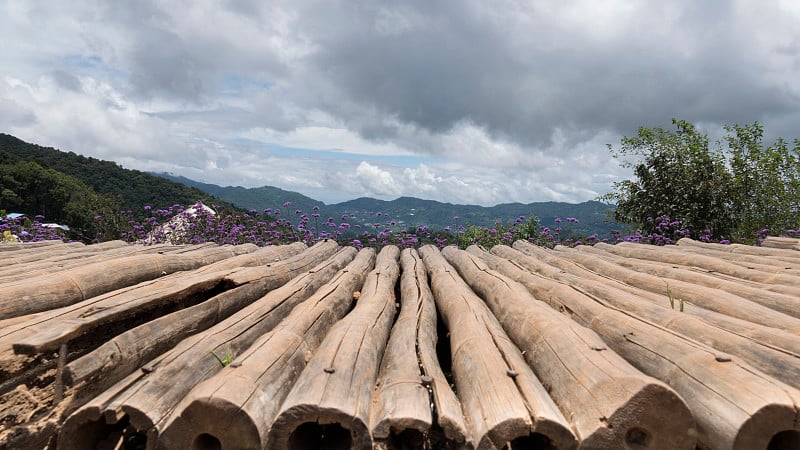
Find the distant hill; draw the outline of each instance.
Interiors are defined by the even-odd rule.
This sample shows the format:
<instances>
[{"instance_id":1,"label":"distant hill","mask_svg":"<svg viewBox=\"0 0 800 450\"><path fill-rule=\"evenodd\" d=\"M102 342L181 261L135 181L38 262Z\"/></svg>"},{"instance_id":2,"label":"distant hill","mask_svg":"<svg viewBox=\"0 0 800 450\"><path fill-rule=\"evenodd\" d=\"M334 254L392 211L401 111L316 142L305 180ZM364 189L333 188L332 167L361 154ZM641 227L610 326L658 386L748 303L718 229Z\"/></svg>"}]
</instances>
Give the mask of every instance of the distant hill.
<instances>
[{"instance_id":1,"label":"distant hill","mask_svg":"<svg viewBox=\"0 0 800 450\"><path fill-rule=\"evenodd\" d=\"M605 236L613 230L619 230L623 226L613 221L609 214L612 207L601 202L591 201L575 204L559 202L536 202L527 204L517 203L501 204L490 207L474 205L460 205L408 197L403 197L390 201L385 201L368 198L361 198L329 206L343 212L356 212L359 218L366 212L381 212L393 219L409 226L428 225L435 228L465 224L484 226L491 226L497 221L506 224L521 216L535 215L543 226L555 227L554 219L572 217L579 219L579 223L562 223L566 235L586 236L595 233Z\"/></svg>"},{"instance_id":2,"label":"distant hill","mask_svg":"<svg viewBox=\"0 0 800 450\"><path fill-rule=\"evenodd\" d=\"M329 205L298 193L268 186L256 188L226 187L197 182L184 177L167 174L156 174L171 180L200 189L241 208L260 210L279 207L286 201L292 202L290 210L298 209L309 213L314 206L320 207L321 218L334 217L338 219L342 214L348 214L350 222L361 223L384 222L386 217L408 227L427 225L436 229L463 224L467 225L490 226L497 220L506 224L521 216L536 215L543 226L555 227L555 218L576 217L580 223L562 224L568 234L584 236L594 233L605 236L612 230L623 228L610 217L609 212L613 207L600 202L592 201L576 204L558 202L510 203L487 207L472 205L460 205L409 197L403 197L390 201L367 198L362 198ZM374 215L378 212L382 213L380 219Z\"/></svg>"},{"instance_id":3,"label":"distant hill","mask_svg":"<svg viewBox=\"0 0 800 450\"><path fill-rule=\"evenodd\" d=\"M195 181L185 177L167 173L157 173L156 175L177 183L181 183L187 186L198 189L217 198L230 203L244 209L262 211L268 208L281 208L284 203L288 201L292 203L290 207L292 211L299 209L305 212L310 212L314 206L323 207L325 204L296 192L284 190L276 187L268 186L256 188L246 188L238 186L234 187L230 186L226 187Z\"/></svg>"},{"instance_id":4,"label":"distant hill","mask_svg":"<svg viewBox=\"0 0 800 450\"><path fill-rule=\"evenodd\" d=\"M66 152L25 142L13 136L0 133L0 151L5 155L6 163L33 162L44 168L53 170L78 180L98 194L117 198L120 208L133 211L138 215L143 214L143 206L148 205L154 208L167 208L175 204L190 205L200 201L209 204L215 204L224 208L235 209L232 204L224 202L199 189L194 188L137 170L126 169L113 162L84 156L71 152Z\"/></svg>"}]
</instances>

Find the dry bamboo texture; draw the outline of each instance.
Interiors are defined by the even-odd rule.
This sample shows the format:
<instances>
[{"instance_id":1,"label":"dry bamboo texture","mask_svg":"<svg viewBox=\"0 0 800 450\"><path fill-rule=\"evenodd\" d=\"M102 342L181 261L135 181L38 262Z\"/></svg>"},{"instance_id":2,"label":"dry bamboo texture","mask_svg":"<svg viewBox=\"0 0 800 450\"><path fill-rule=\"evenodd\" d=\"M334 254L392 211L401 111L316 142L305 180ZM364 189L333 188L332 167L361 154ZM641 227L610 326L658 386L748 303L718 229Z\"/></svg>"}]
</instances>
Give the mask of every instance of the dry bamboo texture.
<instances>
[{"instance_id":1,"label":"dry bamboo texture","mask_svg":"<svg viewBox=\"0 0 800 450\"><path fill-rule=\"evenodd\" d=\"M426 268L415 249L404 249L400 258L402 273L400 282L401 310L392 330L384 355L373 401L372 416L372 432L375 449L420 448L427 439L431 448L448 450L462 448L467 445L467 432L459 401L449 385L436 354L438 340L436 307L428 282Z\"/></svg>"},{"instance_id":2,"label":"dry bamboo texture","mask_svg":"<svg viewBox=\"0 0 800 450\"><path fill-rule=\"evenodd\" d=\"M294 307L313 294L355 256L355 249L350 248L343 250L282 286L271 291L261 298L211 328L181 341L178 345L149 362L79 410L66 421L61 432L63 439L59 439L59 446L63 448L84 448L85 442L97 442L97 426L101 424L101 432L124 420L129 420L132 427L144 437L147 448L154 448L166 421L177 405L194 386L216 374L236 355L240 354L262 335L270 331L288 315Z\"/></svg>"},{"instance_id":3,"label":"dry bamboo texture","mask_svg":"<svg viewBox=\"0 0 800 450\"><path fill-rule=\"evenodd\" d=\"M492 252L529 270L506 270L505 274L525 285L535 296L600 334L609 346L642 371L666 382L682 396L697 421L698 442L702 447L716 449L793 448L783 446L784 440L800 443L800 427L797 407L800 391L759 371L741 359L722 352L695 339L652 323L626 310L610 307L595 296L585 294L569 284L549 279L543 274L535 274L540 263L534 258L528 257L505 246L495 246Z\"/></svg>"},{"instance_id":4,"label":"dry bamboo texture","mask_svg":"<svg viewBox=\"0 0 800 450\"><path fill-rule=\"evenodd\" d=\"M0 320L43 311L63 306L70 305L97 295L180 271L189 270L236 255L254 251L257 247L250 245L208 248L184 254L147 254L131 256L101 262L97 262L60 272L43 274L20 281L4 284L0 290L0 298L6 299L0 306Z\"/></svg>"},{"instance_id":5,"label":"dry bamboo texture","mask_svg":"<svg viewBox=\"0 0 800 450\"><path fill-rule=\"evenodd\" d=\"M479 450L539 446L562 448L574 448L578 443L563 415L488 308L433 246L425 246L420 251L428 271L434 296L450 334L453 374L475 448ZM631 373L637 373L631 366Z\"/></svg>"},{"instance_id":6,"label":"dry bamboo texture","mask_svg":"<svg viewBox=\"0 0 800 450\"><path fill-rule=\"evenodd\" d=\"M775 237L767 237L762 244L763 247L782 249L800 250L800 239L795 238Z\"/></svg>"},{"instance_id":7,"label":"dry bamboo texture","mask_svg":"<svg viewBox=\"0 0 800 450\"><path fill-rule=\"evenodd\" d=\"M175 409L159 442L159 448L190 448L197 439L217 440L223 448L267 448L267 431L279 407L306 364L306 358L313 354L332 325L344 316L351 307L355 293L360 289L368 272L375 264L374 249L363 249L353 261L300 305L272 331L264 335L219 373L194 387ZM384 267L392 255L385 249L378 261L378 267Z\"/></svg>"},{"instance_id":8,"label":"dry bamboo texture","mask_svg":"<svg viewBox=\"0 0 800 450\"><path fill-rule=\"evenodd\" d=\"M569 417L585 447L620 448L634 446L645 440L654 448L693 449L696 443L694 421L688 409L677 394L663 383L642 374L614 351L607 348L600 336L570 320L531 295L523 285L491 269L478 256L491 260L491 255L481 252L474 246L469 253L449 247L443 253L475 291L483 297L520 349L524 350L526 359L542 381L548 386L548 391ZM493 259L497 267L508 261Z\"/></svg>"},{"instance_id":9,"label":"dry bamboo texture","mask_svg":"<svg viewBox=\"0 0 800 450\"><path fill-rule=\"evenodd\" d=\"M190 271L178 273L93 297L70 306L50 310L30 321L23 322L18 326L0 331L0 352L4 349L4 342L12 342L16 354L34 354L56 349L62 344L101 327L105 327L124 321L130 324L129 319L155 309L176 309L172 305L190 304L195 303L228 287L241 286L250 283L257 285L265 291L281 285L297 274L315 265L318 259L328 256L335 250L336 244L332 242L320 244L306 252L276 263L272 266L195 272ZM297 248L287 247L275 249L278 257L285 257L296 253Z\"/></svg>"},{"instance_id":10,"label":"dry bamboo texture","mask_svg":"<svg viewBox=\"0 0 800 450\"><path fill-rule=\"evenodd\" d=\"M199 245L132 245L117 241L94 245L54 242L29 244L0 243L0 432L0 449L343 449L411 450L628 449L796 450L800 448L800 253L797 239L766 238L763 246L721 245L683 239L669 248L629 244L547 249L521 242L488 250L445 248L358 250L331 241L270 247Z\"/></svg>"},{"instance_id":11,"label":"dry bamboo texture","mask_svg":"<svg viewBox=\"0 0 800 450\"><path fill-rule=\"evenodd\" d=\"M290 392L277 414L269 433L269 448L276 449L347 448L369 450L372 446L369 423L372 390L375 385L379 367L396 311L395 287L399 274L399 248L387 245L378 256L375 270L369 274L360 293L356 306L350 314L331 329Z\"/></svg>"}]
</instances>

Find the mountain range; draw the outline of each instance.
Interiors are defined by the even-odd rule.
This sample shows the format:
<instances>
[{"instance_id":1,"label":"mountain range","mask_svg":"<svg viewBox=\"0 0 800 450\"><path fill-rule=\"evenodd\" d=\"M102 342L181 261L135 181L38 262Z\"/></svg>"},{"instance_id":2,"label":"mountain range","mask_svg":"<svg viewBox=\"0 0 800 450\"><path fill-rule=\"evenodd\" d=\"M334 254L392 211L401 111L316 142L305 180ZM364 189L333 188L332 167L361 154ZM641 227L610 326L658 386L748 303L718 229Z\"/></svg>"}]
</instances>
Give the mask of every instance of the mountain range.
<instances>
[{"instance_id":1,"label":"mountain range","mask_svg":"<svg viewBox=\"0 0 800 450\"><path fill-rule=\"evenodd\" d=\"M542 226L554 227L556 218L576 217L580 222L566 222L564 236L571 234L583 236L595 233L606 236L611 230L623 228L609 217L613 206L594 201L575 204L554 202L510 203L488 207L473 205L460 205L410 197L403 197L388 201L369 198L361 198L334 204L327 204L299 193L270 186L251 188L213 185L166 173L153 174L124 168L115 163L25 142L13 136L0 133L0 210L43 216L79 229L91 230L96 216L111 218L115 211L130 210L135 218L147 216L145 207L166 208L176 204L188 205L201 201L228 211L245 210L285 209L284 214L298 211L319 213L321 222L331 217L340 222L345 214L350 223L365 223L395 221L397 225L411 228L424 225L436 229L462 225L491 226L497 221L506 224L521 216L537 215ZM287 202L292 203L287 209L282 206Z\"/></svg>"},{"instance_id":2,"label":"mountain range","mask_svg":"<svg viewBox=\"0 0 800 450\"><path fill-rule=\"evenodd\" d=\"M622 225L613 221L611 214L613 206L596 201L589 201L576 204L560 202L508 203L487 207L475 205L461 205L409 197L402 197L389 201L365 197L334 204L327 204L296 192L269 186L246 188L238 186L222 186L194 181L185 177L167 173L158 173L157 175L199 190L244 209L262 211L268 208L281 208L285 202L291 202L290 212L298 211L311 212L315 206L323 220L328 217L340 218L343 214L365 223L376 220L372 214L380 212L384 222L386 217L408 227L426 225L436 229L461 225L492 226L495 222L508 223L521 216L535 215L543 226L556 227L555 218L561 218L566 233L581 236L597 233L602 236L608 235L610 231L622 229ZM565 222L567 217L577 218L578 222Z\"/></svg>"}]
</instances>

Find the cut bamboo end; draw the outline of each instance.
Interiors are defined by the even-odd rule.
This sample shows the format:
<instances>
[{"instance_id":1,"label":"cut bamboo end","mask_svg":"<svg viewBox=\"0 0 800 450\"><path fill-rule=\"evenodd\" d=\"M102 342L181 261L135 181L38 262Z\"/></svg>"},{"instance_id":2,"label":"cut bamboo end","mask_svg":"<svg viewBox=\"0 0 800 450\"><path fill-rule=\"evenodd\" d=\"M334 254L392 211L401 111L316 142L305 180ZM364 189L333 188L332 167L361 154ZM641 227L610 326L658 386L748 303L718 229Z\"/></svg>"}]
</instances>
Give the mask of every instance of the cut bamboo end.
<instances>
[{"instance_id":1,"label":"cut bamboo end","mask_svg":"<svg viewBox=\"0 0 800 450\"><path fill-rule=\"evenodd\" d=\"M598 417L598 426L594 433L584 438L581 443L582 448L612 448L646 450L655 449L687 449L694 448L697 440L697 431L694 418L686 404L672 389L658 382L642 385L640 390L620 406L608 417ZM617 379L614 384L626 385L630 382L641 383L639 378L633 380Z\"/></svg>"},{"instance_id":2,"label":"cut bamboo end","mask_svg":"<svg viewBox=\"0 0 800 450\"><path fill-rule=\"evenodd\" d=\"M277 417L270 430L268 440L270 449L279 450L311 450L323 448L369 450L373 447L369 429L366 423L357 417L337 409L326 408L313 404L298 404L284 411Z\"/></svg>"},{"instance_id":3,"label":"cut bamboo end","mask_svg":"<svg viewBox=\"0 0 800 450\"><path fill-rule=\"evenodd\" d=\"M240 405L213 397L206 399L193 401L182 410L180 415L169 425L159 437L157 449L166 449L207 450L216 449L256 449L267 448L260 433L258 424L254 423L251 416L243 412Z\"/></svg>"},{"instance_id":4,"label":"cut bamboo end","mask_svg":"<svg viewBox=\"0 0 800 450\"><path fill-rule=\"evenodd\" d=\"M740 427L733 444L732 449L736 450L755 449L782 450L795 450L800 448L800 424L797 420L798 411L788 404L772 404L762 408L756 412L745 422Z\"/></svg>"},{"instance_id":5,"label":"cut bamboo end","mask_svg":"<svg viewBox=\"0 0 800 450\"><path fill-rule=\"evenodd\" d=\"M57 443L58 450L80 450L88 448L95 448L103 438L111 432L111 427L106 423L101 408L84 408L73 414L63 425Z\"/></svg>"}]
</instances>

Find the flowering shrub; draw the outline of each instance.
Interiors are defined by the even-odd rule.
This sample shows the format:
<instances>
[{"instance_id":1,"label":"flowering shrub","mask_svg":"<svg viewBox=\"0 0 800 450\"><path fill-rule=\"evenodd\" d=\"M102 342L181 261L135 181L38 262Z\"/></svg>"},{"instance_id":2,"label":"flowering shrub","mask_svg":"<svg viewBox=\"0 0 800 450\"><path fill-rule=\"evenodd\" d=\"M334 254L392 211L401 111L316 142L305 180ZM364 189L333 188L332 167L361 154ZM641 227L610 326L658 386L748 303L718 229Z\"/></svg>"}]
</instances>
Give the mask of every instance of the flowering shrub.
<instances>
[{"instance_id":1,"label":"flowering shrub","mask_svg":"<svg viewBox=\"0 0 800 450\"><path fill-rule=\"evenodd\" d=\"M211 207L198 203L188 208L178 204L162 210L144 206L147 216L142 220L135 219L132 211L121 212L121 216L127 218L127 228L117 238L130 242L145 243L197 244L209 242L234 245L249 243L261 246L303 242L309 245L324 239L334 239L344 245L352 245L360 249L366 247L380 248L386 245L396 245L402 248L417 248L428 243L441 248L448 245L456 245L462 248L475 244L488 248L500 244L512 245L515 240L524 240L543 247L589 245L599 242L632 242L656 245L670 245L685 236L705 242L714 242L711 231L692 232L679 221L664 217L646 218L652 231L645 235L638 231L625 235L617 230L602 238L595 233L588 236L576 237L570 229L571 225L580 223L576 217L556 218L551 226L542 226L535 215L518 217L506 225L497 220L492 227L481 227L461 223L461 218L454 215L452 225L438 230L422 225L409 228L391 219L385 212L367 212L365 217L355 212L342 214L338 221L333 217L322 219L316 206L309 215L301 210L291 210L291 202L284 202L281 207L235 214L219 214ZM42 216L9 218L3 216L0 220L0 231L8 242L15 236L24 242L58 239L66 241L71 237L62 229L45 226ZM752 241L758 245L771 230L763 229L754 234ZM786 230L781 236L800 237L800 230ZM101 241L107 234L97 233L93 242ZM93 221L102 223L104 217L96 216ZM726 244L730 240L717 241Z\"/></svg>"},{"instance_id":2,"label":"flowering shrub","mask_svg":"<svg viewBox=\"0 0 800 450\"><path fill-rule=\"evenodd\" d=\"M2 241L9 242L32 242L48 240L67 240L66 232L60 228L45 225L42 221L45 217L38 215L33 219L23 216L12 218L3 215L0 219L0 232L3 236Z\"/></svg>"}]
</instances>

